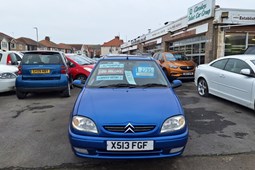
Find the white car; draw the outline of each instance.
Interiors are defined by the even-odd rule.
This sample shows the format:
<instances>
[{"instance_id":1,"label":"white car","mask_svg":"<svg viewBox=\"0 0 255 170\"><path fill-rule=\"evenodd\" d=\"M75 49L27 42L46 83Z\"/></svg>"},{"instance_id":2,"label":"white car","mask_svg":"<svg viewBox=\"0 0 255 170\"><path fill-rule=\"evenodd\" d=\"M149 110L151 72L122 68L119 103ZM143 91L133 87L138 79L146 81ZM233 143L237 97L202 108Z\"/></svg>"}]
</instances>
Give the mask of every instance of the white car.
<instances>
[{"instance_id":1,"label":"white car","mask_svg":"<svg viewBox=\"0 0 255 170\"><path fill-rule=\"evenodd\" d=\"M15 66L19 65L20 61L21 62L23 55L21 53L14 51L8 51L6 52L0 51L0 64L11 65L17 65Z\"/></svg>"},{"instance_id":2,"label":"white car","mask_svg":"<svg viewBox=\"0 0 255 170\"><path fill-rule=\"evenodd\" d=\"M208 64L204 64L200 65L196 68L195 75L195 84L197 87L198 94L201 96L207 96L210 94L217 96L236 103L240 104L249 108L254 109L255 99L255 55L237 55L233 56L229 56L220 58L213 61Z\"/></svg>"},{"instance_id":3,"label":"white car","mask_svg":"<svg viewBox=\"0 0 255 170\"><path fill-rule=\"evenodd\" d=\"M0 92L4 92L11 91L15 90L15 82L18 72L18 68L14 66L12 66L0 64Z\"/></svg>"}]
</instances>

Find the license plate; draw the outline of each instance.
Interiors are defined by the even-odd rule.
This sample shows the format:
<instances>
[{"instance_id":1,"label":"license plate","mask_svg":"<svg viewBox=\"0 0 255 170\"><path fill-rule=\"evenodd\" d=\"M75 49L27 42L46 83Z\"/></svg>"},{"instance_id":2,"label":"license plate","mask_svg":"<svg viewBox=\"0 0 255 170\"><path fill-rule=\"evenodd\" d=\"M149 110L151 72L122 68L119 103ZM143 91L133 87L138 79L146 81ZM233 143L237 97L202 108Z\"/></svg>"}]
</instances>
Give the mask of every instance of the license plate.
<instances>
[{"instance_id":1,"label":"license plate","mask_svg":"<svg viewBox=\"0 0 255 170\"><path fill-rule=\"evenodd\" d=\"M107 141L107 150L110 151L146 151L153 150L154 148L154 142L152 141Z\"/></svg>"},{"instance_id":2,"label":"license plate","mask_svg":"<svg viewBox=\"0 0 255 170\"><path fill-rule=\"evenodd\" d=\"M195 73L191 72L186 72L188 73L183 73L183 75L193 75Z\"/></svg>"},{"instance_id":3,"label":"license plate","mask_svg":"<svg viewBox=\"0 0 255 170\"><path fill-rule=\"evenodd\" d=\"M34 74L49 74L50 72L50 70L45 70L47 69L43 70L32 70L31 73Z\"/></svg>"}]
</instances>

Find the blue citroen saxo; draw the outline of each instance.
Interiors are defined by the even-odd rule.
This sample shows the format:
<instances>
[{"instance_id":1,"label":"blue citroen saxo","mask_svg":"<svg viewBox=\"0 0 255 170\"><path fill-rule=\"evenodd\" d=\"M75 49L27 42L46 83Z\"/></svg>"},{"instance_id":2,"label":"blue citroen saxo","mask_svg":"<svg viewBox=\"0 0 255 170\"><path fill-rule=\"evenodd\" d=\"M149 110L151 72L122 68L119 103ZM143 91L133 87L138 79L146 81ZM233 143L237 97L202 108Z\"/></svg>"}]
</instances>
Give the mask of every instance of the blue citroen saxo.
<instances>
[{"instance_id":1,"label":"blue citroen saxo","mask_svg":"<svg viewBox=\"0 0 255 170\"><path fill-rule=\"evenodd\" d=\"M132 159L159 158L177 156L182 154L188 139L188 128L183 109L181 104L173 89L182 85L180 80L174 80L171 84L167 79L162 70L153 58L141 56L122 56L110 56L102 58L97 64L93 70L90 76L85 83L80 80L76 80L72 83L77 87L83 87L75 103L70 116L69 131L69 139L74 153L79 157L113 159Z\"/></svg>"}]
</instances>

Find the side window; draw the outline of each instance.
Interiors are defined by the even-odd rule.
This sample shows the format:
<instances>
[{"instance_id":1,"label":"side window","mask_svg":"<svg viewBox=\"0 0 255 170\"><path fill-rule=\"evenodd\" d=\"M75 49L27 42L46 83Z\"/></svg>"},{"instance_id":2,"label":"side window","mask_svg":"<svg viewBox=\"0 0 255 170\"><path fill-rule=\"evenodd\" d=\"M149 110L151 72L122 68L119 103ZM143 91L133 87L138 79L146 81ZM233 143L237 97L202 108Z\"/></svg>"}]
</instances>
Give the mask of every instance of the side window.
<instances>
[{"instance_id":1,"label":"side window","mask_svg":"<svg viewBox=\"0 0 255 170\"><path fill-rule=\"evenodd\" d=\"M158 60L162 60L163 58L162 53L159 53Z\"/></svg>"},{"instance_id":2,"label":"side window","mask_svg":"<svg viewBox=\"0 0 255 170\"><path fill-rule=\"evenodd\" d=\"M22 60L20 56L14 53L14 54L16 57L17 61L21 61Z\"/></svg>"},{"instance_id":3,"label":"side window","mask_svg":"<svg viewBox=\"0 0 255 170\"><path fill-rule=\"evenodd\" d=\"M155 53L153 57L155 60L158 60L158 55L160 54L156 53Z\"/></svg>"},{"instance_id":4,"label":"side window","mask_svg":"<svg viewBox=\"0 0 255 170\"><path fill-rule=\"evenodd\" d=\"M225 70L228 71L235 73L236 73L240 74L240 71L243 69L248 69L252 70L248 64L241 60L237 59L229 59L229 60L226 65Z\"/></svg>"},{"instance_id":5,"label":"side window","mask_svg":"<svg viewBox=\"0 0 255 170\"><path fill-rule=\"evenodd\" d=\"M17 59L15 54L13 53L10 54L11 60L11 61L13 64L13 65L17 63L18 60Z\"/></svg>"},{"instance_id":6,"label":"side window","mask_svg":"<svg viewBox=\"0 0 255 170\"><path fill-rule=\"evenodd\" d=\"M228 60L229 59L221 59L223 60L219 60L211 64L210 66L220 69L223 69L225 66Z\"/></svg>"}]
</instances>

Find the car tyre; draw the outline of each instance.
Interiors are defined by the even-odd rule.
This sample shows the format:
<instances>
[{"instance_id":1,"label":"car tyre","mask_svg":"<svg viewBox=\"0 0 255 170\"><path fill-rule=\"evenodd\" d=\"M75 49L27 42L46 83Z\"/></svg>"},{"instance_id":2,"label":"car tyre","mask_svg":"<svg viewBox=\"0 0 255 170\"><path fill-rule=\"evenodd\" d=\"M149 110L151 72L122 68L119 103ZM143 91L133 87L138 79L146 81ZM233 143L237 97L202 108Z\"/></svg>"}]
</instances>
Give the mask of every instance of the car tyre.
<instances>
[{"instance_id":1,"label":"car tyre","mask_svg":"<svg viewBox=\"0 0 255 170\"><path fill-rule=\"evenodd\" d=\"M81 82L86 82L87 78L87 76L85 75L79 74L81 75L76 76L76 79L83 81Z\"/></svg>"},{"instance_id":2,"label":"car tyre","mask_svg":"<svg viewBox=\"0 0 255 170\"><path fill-rule=\"evenodd\" d=\"M209 88L207 83L205 79L204 78L200 78L198 81L197 88L198 94L203 97L205 97L209 96Z\"/></svg>"},{"instance_id":3,"label":"car tyre","mask_svg":"<svg viewBox=\"0 0 255 170\"><path fill-rule=\"evenodd\" d=\"M26 97L27 93L19 91L20 90L16 90L16 95L18 99L24 99Z\"/></svg>"},{"instance_id":4,"label":"car tyre","mask_svg":"<svg viewBox=\"0 0 255 170\"><path fill-rule=\"evenodd\" d=\"M62 97L70 97L71 95L71 88L69 82L68 85L66 89L62 92Z\"/></svg>"}]
</instances>

